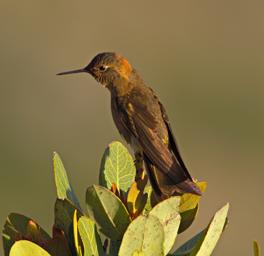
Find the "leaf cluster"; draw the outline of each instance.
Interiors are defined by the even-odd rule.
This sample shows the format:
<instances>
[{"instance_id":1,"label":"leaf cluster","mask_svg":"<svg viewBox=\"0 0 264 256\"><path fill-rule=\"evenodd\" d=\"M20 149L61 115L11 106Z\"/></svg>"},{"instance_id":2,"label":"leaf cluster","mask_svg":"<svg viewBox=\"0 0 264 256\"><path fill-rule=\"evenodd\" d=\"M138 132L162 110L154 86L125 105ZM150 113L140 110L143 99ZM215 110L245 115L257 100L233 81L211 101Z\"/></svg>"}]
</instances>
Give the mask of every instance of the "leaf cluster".
<instances>
[{"instance_id":1,"label":"leaf cluster","mask_svg":"<svg viewBox=\"0 0 264 256\"><path fill-rule=\"evenodd\" d=\"M155 202L151 188L147 183L147 178L144 174L137 178L133 159L126 148L119 142L113 142L106 149L102 159L99 178L99 185L92 185L87 188L86 195L86 212L82 209L78 200L68 179L66 171L59 155L55 153L53 159L53 166L57 195L54 210L54 223L51 236L39 226L35 220L16 213L11 213L6 220L3 231L3 242L5 255L16 256L27 256L31 255L40 256L117 256L135 256L139 255L152 256L172 255L177 256L191 256L195 255L204 256L211 255L227 223L228 203L215 213L208 226L172 253L177 236L191 225L195 218L199 207L200 196L189 194L171 197L159 203ZM200 189L205 192L206 182L197 182ZM255 243L256 256L259 249Z\"/></svg>"}]
</instances>

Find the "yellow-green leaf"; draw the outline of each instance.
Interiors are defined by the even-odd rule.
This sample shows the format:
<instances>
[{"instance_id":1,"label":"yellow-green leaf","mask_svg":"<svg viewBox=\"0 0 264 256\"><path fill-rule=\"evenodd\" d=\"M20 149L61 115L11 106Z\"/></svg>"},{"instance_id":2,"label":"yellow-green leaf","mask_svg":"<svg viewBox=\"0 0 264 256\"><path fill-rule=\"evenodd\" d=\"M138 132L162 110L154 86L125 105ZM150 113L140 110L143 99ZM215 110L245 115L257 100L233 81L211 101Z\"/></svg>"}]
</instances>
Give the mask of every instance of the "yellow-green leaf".
<instances>
[{"instance_id":1,"label":"yellow-green leaf","mask_svg":"<svg viewBox=\"0 0 264 256\"><path fill-rule=\"evenodd\" d=\"M105 255L101 241L101 240L97 231L95 223L90 218L83 216L79 219L78 224L78 228L82 241L84 248L84 256L101 256Z\"/></svg>"},{"instance_id":2,"label":"yellow-green leaf","mask_svg":"<svg viewBox=\"0 0 264 256\"><path fill-rule=\"evenodd\" d=\"M76 196L75 195L73 190L69 182L66 171L63 164L61 159L59 155L55 152L53 158L53 167L57 192L57 197L60 199L67 199L74 204L77 208L81 209L80 205Z\"/></svg>"}]
</instances>

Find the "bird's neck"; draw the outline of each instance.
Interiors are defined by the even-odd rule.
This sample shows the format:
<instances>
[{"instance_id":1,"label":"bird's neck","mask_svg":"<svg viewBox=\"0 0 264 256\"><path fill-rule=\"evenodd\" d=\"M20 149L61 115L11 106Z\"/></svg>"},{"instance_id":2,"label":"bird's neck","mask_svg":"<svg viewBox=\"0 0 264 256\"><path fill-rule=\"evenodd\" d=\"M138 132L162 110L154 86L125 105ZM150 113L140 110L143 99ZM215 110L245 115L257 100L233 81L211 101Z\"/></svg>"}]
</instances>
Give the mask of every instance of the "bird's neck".
<instances>
[{"instance_id":1,"label":"bird's neck","mask_svg":"<svg viewBox=\"0 0 264 256\"><path fill-rule=\"evenodd\" d=\"M123 80L123 81L119 79L115 81L114 81L112 85L109 88L110 91L113 96L119 97L123 96L127 94L131 91L132 87L128 80Z\"/></svg>"},{"instance_id":2,"label":"bird's neck","mask_svg":"<svg viewBox=\"0 0 264 256\"><path fill-rule=\"evenodd\" d=\"M133 71L129 77L119 77L114 80L111 85L107 86L113 96L120 97L124 96L130 93L131 90L137 86L139 86L143 81L135 70L133 70Z\"/></svg>"}]
</instances>

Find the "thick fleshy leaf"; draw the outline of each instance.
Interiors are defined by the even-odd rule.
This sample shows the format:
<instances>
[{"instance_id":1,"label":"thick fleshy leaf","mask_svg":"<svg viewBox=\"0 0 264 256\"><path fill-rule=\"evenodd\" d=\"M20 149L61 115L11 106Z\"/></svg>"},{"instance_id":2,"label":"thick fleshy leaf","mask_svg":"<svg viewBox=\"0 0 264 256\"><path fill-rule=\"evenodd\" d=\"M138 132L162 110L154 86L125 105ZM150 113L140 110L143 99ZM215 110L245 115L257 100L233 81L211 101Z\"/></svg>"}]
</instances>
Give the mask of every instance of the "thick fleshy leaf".
<instances>
[{"instance_id":1,"label":"thick fleshy leaf","mask_svg":"<svg viewBox=\"0 0 264 256\"><path fill-rule=\"evenodd\" d=\"M260 256L260 249L258 244L257 241L253 241L253 248L254 256Z\"/></svg>"},{"instance_id":2,"label":"thick fleshy leaf","mask_svg":"<svg viewBox=\"0 0 264 256\"><path fill-rule=\"evenodd\" d=\"M42 248L36 244L32 242L25 240L19 240L21 241L17 241L11 248L9 256L47 256L51 256L49 253Z\"/></svg>"},{"instance_id":3,"label":"thick fleshy leaf","mask_svg":"<svg viewBox=\"0 0 264 256\"><path fill-rule=\"evenodd\" d=\"M15 213L11 213L8 217L5 223L2 236L3 236L3 244L5 255L9 255L9 253L10 249L15 242L19 240L30 240L40 245L44 245L51 237L33 220L27 217L20 214Z\"/></svg>"},{"instance_id":4,"label":"thick fleshy leaf","mask_svg":"<svg viewBox=\"0 0 264 256\"><path fill-rule=\"evenodd\" d=\"M195 218L198 211L199 206L198 205L201 198L202 197L194 194L187 193L181 196L181 201L179 210L181 215L181 222L178 233L181 233L187 229L193 222ZM205 182L197 182L197 184L201 191L204 193L206 188L207 183Z\"/></svg>"},{"instance_id":5,"label":"thick fleshy leaf","mask_svg":"<svg viewBox=\"0 0 264 256\"><path fill-rule=\"evenodd\" d=\"M55 152L53 158L53 167L57 192L57 197L60 199L67 199L74 204L77 208L81 209L80 205L76 196L75 195L73 190L69 182L66 171L63 164L61 159L59 155Z\"/></svg>"},{"instance_id":6,"label":"thick fleshy leaf","mask_svg":"<svg viewBox=\"0 0 264 256\"><path fill-rule=\"evenodd\" d=\"M181 219L179 212L179 207L181 199L180 197L176 196L165 200L156 205L148 214L157 217L162 225L164 230L164 238L163 247L164 255L166 255L172 248L175 242L177 235L177 234Z\"/></svg>"},{"instance_id":7,"label":"thick fleshy leaf","mask_svg":"<svg viewBox=\"0 0 264 256\"><path fill-rule=\"evenodd\" d=\"M175 251L174 256L210 256L212 253L222 233L226 223L228 210L229 208L229 204L227 204L217 212L216 213L213 218L209 225L206 229L202 231Z\"/></svg>"},{"instance_id":8,"label":"thick fleshy leaf","mask_svg":"<svg viewBox=\"0 0 264 256\"><path fill-rule=\"evenodd\" d=\"M100 185L101 185L110 189L114 183L118 190L122 190L126 192L133 182L135 178L136 171L133 159L126 148L123 144L117 141L113 141L107 148L104 153L103 160L102 158L101 164L99 181Z\"/></svg>"},{"instance_id":9,"label":"thick fleshy leaf","mask_svg":"<svg viewBox=\"0 0 264 256\"><path fill-rule=\"evenodd\" d=\"M163 247L164 237L164 233L162 225L157 217L151 215L147 216L141 215L132 222L128 227L124 235L119 252L118 256L132 256L136 255L153 256L160 256L164 255Z\"/></svg>"},{"instance_id":10,"label":"thick fleshy leaf","mask_svg":"<svg viewBox=\"0 0 264 256\"><path fill-rule=\"evenodd\" d=\"M77 216L79 217L82 215L76 207L70 202L66 199L63 200L57 199L55 205L55 223L54 225L56 229L62 230L68 242L70 248L72 252L76 252L75 245L75 241L74 239L73 228L74 213L77 209Z\"/></svg>"},{"instance_id":11,"label":"thick fleshy leaf","mask_svg":"<svg viewBox=\"0 0 264 256\"><path fill-rule=\"evenodd\" d=\"M107 189L100 186L94 185L87 188L86 198L86 202L89 215L97 222L101 229L100 231L110 238L114 240L120 240L122 237L126 229L130 222L129 214L126 208L120 199L113 193Z\"/></svg>"},{"instance_id":12,"label":"thick fleshy leaf","mask_svg":"<svg viewBox=\"0 0 264 256\"><path fill-rule=\"evenodd\" d=\"M95 223L90 218L83 216L79 219L78 224L78 228L81 239L83 244L84 250L84 256L103 256L105 255L101 241L101 240L97 231Z\"/></svg>"}]
</instances>

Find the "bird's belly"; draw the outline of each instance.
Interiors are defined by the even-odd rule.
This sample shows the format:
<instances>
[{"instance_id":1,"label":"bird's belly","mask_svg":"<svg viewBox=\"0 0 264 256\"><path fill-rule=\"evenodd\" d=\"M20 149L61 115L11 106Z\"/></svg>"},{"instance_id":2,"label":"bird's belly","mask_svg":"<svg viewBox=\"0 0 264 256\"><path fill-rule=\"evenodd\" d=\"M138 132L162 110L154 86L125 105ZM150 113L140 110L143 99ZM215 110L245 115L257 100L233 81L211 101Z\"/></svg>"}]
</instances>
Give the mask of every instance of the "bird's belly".
<instances>
[{"instance_id":1,"label":"bird's belly","mask_svg":"<svg viewBox=\"0 0 264 256\"><path fill-rule=\"evenodd\" d=\"M138 139L136 138L134 138L136 137L132 135L130 141L130 143L129 143L134 152L142 152L142 148L140 144L139 143Z\"/></svg>"},{"instance_id":2,"label":"bird's belly","mask_svg":"<svg viewBox=\"0 0 264 256\"><path fill-rule=\"evenodd\" d=\"M127 120L123 113L120 111L114 98L112 98L111 103L112 114L114 122L120 134L125 140L125 141L133 147L137 148L138 147L138 143L136 138L134 136L130 129L132 129L130 120Z\"/></svg>"}]
</instances>

